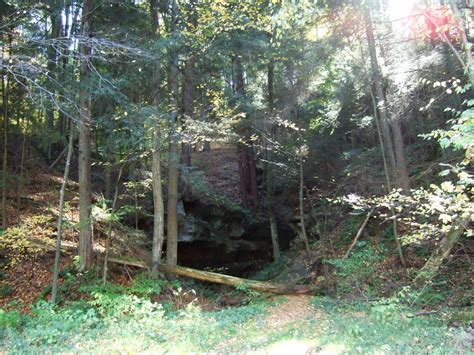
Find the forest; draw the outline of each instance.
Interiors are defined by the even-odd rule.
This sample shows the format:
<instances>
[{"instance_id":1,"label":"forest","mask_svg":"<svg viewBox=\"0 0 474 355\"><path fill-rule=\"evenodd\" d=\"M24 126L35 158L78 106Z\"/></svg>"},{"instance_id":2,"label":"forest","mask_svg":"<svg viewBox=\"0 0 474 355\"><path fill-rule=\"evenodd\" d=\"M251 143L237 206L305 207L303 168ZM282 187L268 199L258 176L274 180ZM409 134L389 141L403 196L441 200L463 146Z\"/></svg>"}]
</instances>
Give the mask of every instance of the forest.
<instances>
[{"instance_id":1,"label":"forest","mask_svg":"<svg viewBox=\"0 0 474 355\"><path fill-rule=\"evenodd\" d=\"M0 196L0 353L108 353L405 354L468 354L474 352L473 268L474 246L474 92L474 3L470 0L0 0Z\"/></svg>"}]
</instances>

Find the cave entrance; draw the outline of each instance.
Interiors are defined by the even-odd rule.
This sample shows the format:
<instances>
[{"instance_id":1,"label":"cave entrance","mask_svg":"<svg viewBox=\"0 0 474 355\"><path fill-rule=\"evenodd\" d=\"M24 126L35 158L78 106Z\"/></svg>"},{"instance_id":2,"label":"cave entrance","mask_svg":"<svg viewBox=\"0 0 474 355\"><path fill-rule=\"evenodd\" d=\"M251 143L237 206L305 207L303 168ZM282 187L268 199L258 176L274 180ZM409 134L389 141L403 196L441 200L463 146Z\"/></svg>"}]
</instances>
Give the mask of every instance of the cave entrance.
<instances>
[{"instance_id":1,"label":"cave entrance","mask_svg":"<svg viewBox=\"0 0 474 355\"><path fill-rule=\"evenodd\" d=\"M250 223L246 217L239 213L233 213L224 210L220 210L214 206L207 206L200 203L191 203L187 202L184 206L179 226L178 257L178 265L193 268L207 270L244 278L252 276L273 261L273 255L270 228L268 222L262 218L257 222ZM296 236L294 229L284 219L278 219L279 246L281 251L288 250L291 242ZM151 243L153 232L153 220L146 214L137 219L131 218L124 221L127 225L136 226L148 235L148 247L151 252ZM166 250L166 238L164 248Z\"/></svg>"},{"instance_id":2,"label":"cave entrance","mask_svg":"<svg viewBox=\"0 0 474 355\"><path fill-rule=\"evenodd\" d=\"M178 264L182 266L213 271L234 276L245 277L251 276L262 269L266 265L273 262L273 256L270 230L267 225L261 223L247 229L243 235L237 240L233 240L233 243L224 243L217 240L202 240L198 239L180 241L178 244ZM287 250L295 236L293 229L287 224L282 223L279 227L279 240L281 252Z\"/></svg>"}]
</instances>

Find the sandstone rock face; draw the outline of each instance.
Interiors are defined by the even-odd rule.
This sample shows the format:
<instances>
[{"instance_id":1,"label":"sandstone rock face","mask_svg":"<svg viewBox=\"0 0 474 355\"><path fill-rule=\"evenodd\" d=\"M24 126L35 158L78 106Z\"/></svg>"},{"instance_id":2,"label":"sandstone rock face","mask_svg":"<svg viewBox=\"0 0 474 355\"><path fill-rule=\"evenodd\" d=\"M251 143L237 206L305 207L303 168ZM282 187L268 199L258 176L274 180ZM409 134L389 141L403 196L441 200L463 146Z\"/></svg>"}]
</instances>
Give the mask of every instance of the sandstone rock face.
<instances>
[{"instance_id":1,"label":"sandstone rock face","mask_svg":"<svg viewBox=\"0 0 474 355\"><path fill-rule=\"evenodd\" d=\"M222 268L225 273L240 275L257 268L271 260L271 245L270 232L266 225L264 220L249 218L245 213L226 210L220 206L204 204L195 201L191 203L183 202L185 213L179 224L179 246L178 260L181 265L193 267L201 267Z\"/></svg>"},{"instance_id":2,"label":"sandstone rock face","mask_svg":"<svg viewBox=\"0 0 474 355\"><path fill-rule=\"evenodd\" d=\"M181 176L185 187L180 204L179 241L178 261L180 265L192 267L207 267L219 270L226 273L242 276L258 269L267 263L272 261L272 249L269 223L264 209L255 213L242 208L238 202L224 193L213 189L208 183L207 179L198 172L190 172ZM295 234L284 220L279 220L280 244L283 249L288 247Z\"/></svg>"}]
</instances>

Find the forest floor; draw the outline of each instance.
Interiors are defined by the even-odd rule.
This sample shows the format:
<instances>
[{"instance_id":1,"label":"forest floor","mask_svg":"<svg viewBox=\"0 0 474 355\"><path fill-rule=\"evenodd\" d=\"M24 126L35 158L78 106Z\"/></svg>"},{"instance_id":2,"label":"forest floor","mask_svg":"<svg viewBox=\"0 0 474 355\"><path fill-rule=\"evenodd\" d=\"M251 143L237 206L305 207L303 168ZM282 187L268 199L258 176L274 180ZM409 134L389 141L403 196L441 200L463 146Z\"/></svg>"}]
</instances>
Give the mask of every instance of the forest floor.
<instances>
[{"instance_id":1,"label":"forest floor","mask_svg":"<svg viewBox=\"0 0 474 355\"><path fill-rule=\"evenodd\" d=\"M177 354L200 353L222 354L233 353L264 354L332 354L365 353L391 354L396 353L427 354L466 354L472 352L473 338L472 330L446 326L440 314L416 316L407 310L394 309L382 304L353 303L341 302L329 298L300 296L256 300L245 305L204 312L197 304L192 302L180 310L168 311L143 300L123 295L117 298L107 298L106 293L97 292L92 304L74 303L60 310L54 310L45 305L36 308L34 317L21 320L19 325L0 329L3 341L0 345L0 352L11 353L61 352L76 353L163 353Z\"/></svg>"},{"instance_id":2,"label":"forest floor","mask_svg":"<svg viewBox=\"0 0 474 355\"><path fill-rule=\"evenodd\" d=\"M28 177L28 183L22 188L21 205L9 204L10 228L2 237L2 252L8 253L10 264L0 273L0 353L53 353L58 352L97 353L232 353L277 354L410 353L465 354L473 351L474 332L472 327L455 325L450 319L450 311L439 310L418 315L420 310L411 309L395 298L385 298L373 303L367 300L354 302L333 298L310 296L265 297L248 290L232 290L215 287L210 294L202 284L193 284L183 280L170 283L163 280L157 283L128 271L112 272L107 287L97 282L97 275L80 275L75 271L73 255L63 254L60 293L62 307L53 307L47 302L50 290L53 259L51 248L41 249L38 244L54 245L58 198L61 177L48 169L40 160L32 155L29 170L40 172ZM77 244L77 184L70 182L68 191L64 243ZM236 169L236 165L215 166L203 155L202 164L206 164L206 171L220 168L225 175ZM215 186L237 200L238 196L231 192L239 183L234 180L231 184ZM234 152L222 151L223 159ZM18 198L13 195L8 198L14 202Z\"/></svg>"}]
</instances>

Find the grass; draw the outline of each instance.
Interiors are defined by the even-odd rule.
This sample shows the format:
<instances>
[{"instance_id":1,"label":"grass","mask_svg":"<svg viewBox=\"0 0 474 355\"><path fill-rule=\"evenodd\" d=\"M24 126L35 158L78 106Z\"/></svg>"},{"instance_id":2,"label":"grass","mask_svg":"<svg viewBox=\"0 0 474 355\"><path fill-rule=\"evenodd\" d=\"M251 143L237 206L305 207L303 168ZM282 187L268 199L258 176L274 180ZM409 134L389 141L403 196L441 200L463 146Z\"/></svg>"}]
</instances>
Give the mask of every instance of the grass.
<instances>
[{"instance_id":1,"label":"grass","mask_svg":"<svg viewBox=\"0 0 474 355\"><path fill-rule=\"evenodd\" d=\"M23 316L15 312L0 312L0 353L22 353L63 352L84 353L109 352L132 353L142 352L163 353L244 353L248 352L293 353L304 353L308 350L331 353L407 353L418 354L429 353L440 354L469 353L472 337L461 328L448 328L444 314L419 317L413 317L410 310L389 299L374 303L347 303L319 297L310 299L314 311L279 326L269 324L269 315L274 307L285 300L280 298L272 301L256 300L247 305L210 312L201 311L192 301L183 309L177 311L149 301L149 292L128 292L123 288L111 286L91 288L89 300L77 301L56 309L44 302L37 303L30 316ZM184 292L178 287L176 292ZM144 290L142 281L140 290Z\"/></svg>"}]
</instances>

